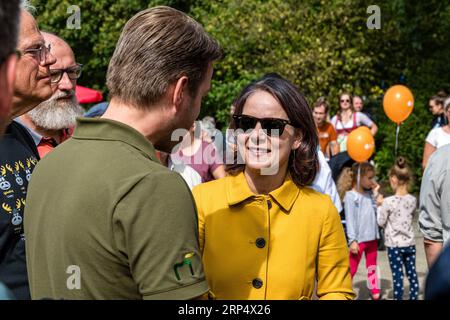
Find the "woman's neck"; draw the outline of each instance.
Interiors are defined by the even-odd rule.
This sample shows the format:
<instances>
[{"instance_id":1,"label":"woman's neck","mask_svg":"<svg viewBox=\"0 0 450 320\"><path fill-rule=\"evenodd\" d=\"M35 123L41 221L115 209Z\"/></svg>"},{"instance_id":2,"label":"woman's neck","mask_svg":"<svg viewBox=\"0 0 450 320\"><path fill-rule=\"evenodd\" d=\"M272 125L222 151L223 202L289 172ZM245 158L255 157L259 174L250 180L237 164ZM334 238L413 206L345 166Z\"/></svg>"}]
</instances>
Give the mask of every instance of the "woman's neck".
<instances>
[{"instance_id":1,"label":"woman's neck","mask_svg":"<svg viewBox=\"0 0 450 320\"><path fill-rule=\"evenodd\" d=\"M403 185L398 185L396 189L395 194L397 196L403 196L408 194L407 185L405 184Z\"/></svg>"},{"instance_id":2,"label":"woman's neck","mask_svg":"<svg viewBox=\"0 0 450 320\"><path fill-rule=\"evenodd\" d=\"M254 194L268 194L272 191L280 187L284 182L286 177L287 171L287 167L280 169L276 175L262 175L259 170L252 170L245 167L244 174L250 189Z\"/></svg>"},{"instance_id":3,"label":"woman's neck","mask_svg":"<svg viewBox=\"0 0 450 320\"><path fill-rule=\"evenodd\" d=\"M353 190L359 193L364 194L367 192L360 186L358 187L356 184L353 188Z\"/></svg>"},{"instance_id":4,"label":"woman's neck","mask_svg":"<svg viewBox=\"0 0 450 320\"><path fill-rule=\"evenodd\" d=\"M352 115L353 111L352 112L351 108L347 108L349 109L344 109L342 110L341 108L341 117L350 117Z\"/></svg>"}]
</instances>

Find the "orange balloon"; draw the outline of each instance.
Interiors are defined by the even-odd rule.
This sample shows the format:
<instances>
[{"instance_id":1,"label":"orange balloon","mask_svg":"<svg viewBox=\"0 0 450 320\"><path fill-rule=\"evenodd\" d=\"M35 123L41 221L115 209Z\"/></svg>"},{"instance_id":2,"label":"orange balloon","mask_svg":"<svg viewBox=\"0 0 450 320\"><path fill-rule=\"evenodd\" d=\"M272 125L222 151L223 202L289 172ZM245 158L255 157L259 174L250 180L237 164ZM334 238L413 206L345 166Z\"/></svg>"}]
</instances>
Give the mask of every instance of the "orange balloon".
<instances>
[{"instance_id":1,"label":"orange balloon","mask_svg":"<svg viewBox=\"0 0 450 320\"><path fill-rule=\"evenodd\" d=\"M368 160L374 152L375 146L374 138L373 137L369 130L360 127L349 134L347 138L347 151L350 157L357 162L364 162Z\"/></svg>"},{"instance_id":2,"label":"orange balloon","mask_svg":"<svg viewBox=\"0 0 450 320\"><path fill-rule=\"evenodd\" d=\"M400 85L394 85L388 89L384 96L383 101L383 105L385 114L394 122L398 124L402 122L407 119L413 110L414 106L414 98L412 93L406 86Z\"/></svg>"},{"instance_id":3,"label":"orange balloon","mask_svg":"<svg viewBox=\"0 0 450 320\"><path fill-rule=\"evenodd\" d=\"M362 130L368 132L371 136L372 134L371 129L365 126L361 126L356 129L354 130Z\"/></svg>"}]
</instances>

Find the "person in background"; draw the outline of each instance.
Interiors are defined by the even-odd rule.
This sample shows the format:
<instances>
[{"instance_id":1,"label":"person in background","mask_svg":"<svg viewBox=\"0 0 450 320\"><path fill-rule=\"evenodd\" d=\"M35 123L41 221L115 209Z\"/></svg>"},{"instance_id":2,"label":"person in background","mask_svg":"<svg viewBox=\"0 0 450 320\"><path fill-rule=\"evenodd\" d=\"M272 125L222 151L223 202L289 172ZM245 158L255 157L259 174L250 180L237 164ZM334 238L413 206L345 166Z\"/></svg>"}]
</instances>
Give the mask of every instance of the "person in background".
<instances>
[{"instance_id":1,"label":"person in background","mask_svg":"<svg viewBox=\"0 0 450 320\"><path fill-rule=\"evenodd\" d=\"M417 206L417 199L408 192L408 188L412 180L412 173L404 158L399 156L389 173L389 180L391 187L395 194L382 200L380 198L377 214L377 221L380 227L384 228L385 232L385 243L393 279L393 286L394 300L402 300L404 291L403 280L404 276L403 267L410 284L409 296L410 300L418 300L419 284L416 269L416 253L415 240L413 226L413 219Z\"/></svg>"},{"instance_id":2,"label":"person in background","mask_svg":"<svg viewBox=\"0 0 450 320\"><path fill-rule=\"evenodd\" d=\"M238 153L233 164L227 165L227 174L225 178L198 185L193 191L199 218L199 236L205 271L212 292L217 299L312 299L317 277L317 296L321 299L352 299L354 295L349 272L348 255L344 232L336 209L329 197L309 188L318 171L318 138L311 110L304 97L293 84L279 76L265 76L244 88L235 104L236 108L230 129L236 129Z\"/></svg>"},{"instance_id":3,"label":"person in background","mask_svg":"<svg viewBox=\"0 0 450 320\"><path fill-rule=\"evenodd\" d=\"M450 143L438 149L430 157L423 176L420 191L419 220L419 228L424 238L423 239L427 262L428 266L431 267L444 246L449 243L450 235L450 177L446 177L450 171Z\"/></svg>"},{"instance_id":4,"label":"person in background","mask_svg":"<svg viewBox=\"0 0 450 320\"><path fill-rule=\"evenodd\" d=\"M354 130L363 125L369 127L373 136L376 134L378 129L377 125L367 116L360 112L355 111L352 104L352 96L348 93L342 93L339 98L339 103L340 107L336 115L332 117L331 122L336 130L338 135L337 141L339 145L340 152L345 152L347 149L346 143L348 134L349 134Z\"/></svg>"},{"instance_id":5,"label":"person in background","mask_svg":"<svg viewBox=\"0 0 450 320\"><path fill-rule=\"evenodd\" d=\"M216 133L217 130L216 127L215 119L213 117L209 116L205 116L201 121L200 123L202 132L202 140L203 140L210 143L215 141Z\"/></svg>"},{"instance_id":6,"label":"person in background","mask_svg":"<svg viewBox=\"0 0 450 320\"><path fill-rule=\"evenodd\" d=\"M429 99L429 109L433 116L433 119L431 125L431 130L448 125L449 121L444 108L444 102L448 96L447 95L444 91L440 91Z\"/></svg>"},{"instance_id":7,"label":"person in background","mask_svg":"<svg viewBox=\"0 0 450 320\"><path fill-rule=\"evenodd\" d=\"M179 173L191 190L198 184L202 183L201 178L197 171L196 171L191 167L181 162L176 164L172 160L170 154L161 151L157 151L157 155L161 163L165 166L169 168L169 170Z\"/></svg>"},{"instance_id":8,"label":"person in background","mask_svg":"<svg viewBox=\"0 0 450 320\"><path fill-rule=\"evenodd\" d=\"M353 105L355 112L363 112L364 103L362 98L359 96L355 96L357 95L353 96Z\"/></svg>"},{"instance_id":9,"label":"person in background","mask_svg":"<svg viewBox=\"0 0 450 320\"><path fill-rule=\"evenodd\" d=\"M375 169L369 162L364 162L360 164L356 163L350 168L345 168L342 172L338 182L338 187L341 194L345 194L344 199L344 203L346 223L346 228L350 254L350 267L352 279L357 272L358 266L363 254L365 254L368 281L372 299L379 300L381 296L377 274L377 250L379 235L376 213L376 200L378 196L379 185L374 181L375 173Z\"/></svg>"},{"instance_id":10,"label":"person in background","mask_svg":"<svg viewBox=\"0 0 450 320\"><path fill-rule=\"evenodd\" d=\"M447 118L447 124L433 129L427 134L423 155L422 168L425 169L427 165L429 158L437 149L450 143L450 104L447 104L445 110L444 114Z\"/></svg>"},{"instance_id":11,"label":"person in background","mask_svg":"<svg viewBox=\"0 0 450 320\"><path fill-rule=\"evenodd\" d=\"M201 122L196 120L189 130L178 147L172 152L171 157L172 162L176 165L183 163L191 167L200 174L203 183L216 179L223 178L226 174L222 155L217 149L213 143L202 140Z\"/></svg>"},{"instance_id":12,"label":"person in background","mask_svg":"<svg viewBox=\"0 0 450 320\"><path fill-rule=\"evenodd\" d=\"M19 122L26 126L35 142L41 159L58 145L68 139L71 135L76 124L76 118L83 115L84 109L78 104L75 94L75 89L77 80L81 75L81 70L82 66L76 62L74 54L69 45L62 39L50 33L42 32L45 42L51 45L53 54L56 59L56 63L51 66L50 71L53 94L49 99L41 103L36 107L25 114L18 118Z\"/></svg>"},{"instance_id":13,"label":"person in background","mask_svg":"<svg viewBox=\"0 0 450 320\"><path fill-rule=\"evenodd\" d=\"M8 1L0 1L0 40L2 44L0 47L0 137L3 133L10 117L11 107L11 101L13 96L13 92L15 75L15 68L17 60L16 51L17 39L19 28L19 13L20 11L19 0L12 0Z\"/></svg>"},{"instance_id":14,"label":"person in background","mask_svg":"<svg viewBox=\"0 0 450 320\"><path fill-rule=\"evenodd\" d=\"M313 113L314 119L318 132L320 147L321 150L327 159L328 159L340 152L339 146L337 142L337 134L332 124L327 121L329 107L324 97L320 97L315 103L313 109Z\"/></svg>"},{"instance_id":15,"label":"person in background","mask_svg":"<svg viewBox=\"0 0 450 320\"><path fill-rule=\"evenodd\" d=\"M356 112L360 112L366 115L370 120L374 121L373 118L368 112L363 110L364 108L364 101L362 97L360 96L355 95L352 100L353 106Z\"/></svg>"},{"instance_id":16,"label":"person in background","mask_svg":"<svg viewBox=\"0 0 450 320\"><path fill-rule=\"evenodd\" d=\"M341 200L338 193L336 185L332 177L332 173L327 161L322 151L318 150L319 169L313 182L312 183L311 187L315 190L319 192L324 194L329 195L339 214L341 214L343 210ZM343 224L345 221L341 215Z\"/></svg>"},{"instance_id":17,"label":"person in background","mask_svg":"<svg viewBox=\"0 0 450 320\"><path fill-rule=\"evenodd\" d=\"M0 281L10 289L16 299L30 299L30 292L27 271L27 265L25 249L24 216L25 200L28 194L28 184L39 156L35 143L26 128L13 119L27 112L49 98L52 94L49 67L56 62L45 42L32 15L25 10L34 10L23 1L20 16L20 24L17 48L20 56L17 62L14 86L14 94L5 134L0 139Z\"/></svg>"}]
</instances>

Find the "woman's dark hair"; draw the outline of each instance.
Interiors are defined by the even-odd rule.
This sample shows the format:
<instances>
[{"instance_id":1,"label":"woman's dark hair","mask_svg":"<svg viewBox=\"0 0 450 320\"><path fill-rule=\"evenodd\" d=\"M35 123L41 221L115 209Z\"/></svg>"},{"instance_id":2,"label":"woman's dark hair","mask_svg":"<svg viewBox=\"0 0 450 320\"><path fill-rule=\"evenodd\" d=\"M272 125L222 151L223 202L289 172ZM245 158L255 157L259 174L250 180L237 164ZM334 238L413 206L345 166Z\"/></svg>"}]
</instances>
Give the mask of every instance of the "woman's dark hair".
<instances>
[{"instance_id":1,"label":"woman's dark hair","mask_svg":"<svg viewBox=\"0 0 450 320\"><path fill-rule=\"evenodd\" d=\"M443 107L441 108L444 108L444 102L447 98L448 97L445 91L439 91L437 94L429 98L431 99L428 100L436 102L434 103Z\"/></svg>"},{"instance_id":2,"label":"woman's dark hair","mask_svg":"<svg viewBox=\"0 0 450 320\"><path fill-rule=\"evenodd\" d=\"M242 114L245 103L250 96L257 91L264 91L270 93L280 104L286 113L292 125L299 131L301 139L300 147L295 152L291 151L289 158L288 169L295 184L300 187L310 185L314 180L319 168L318 153L318 137L311 110L305 98L295 86L290 82L277 74L267 74L262 78L251 83L244 88L234 103L236 116ZM237 161L237 152L235 150L234 163L226 166L226 171L232 175L235 175L244 170L246 164L239 164ZM236 129L236 125L233 120L230 125L230 129Z\"/></svg>"}]
</instances>

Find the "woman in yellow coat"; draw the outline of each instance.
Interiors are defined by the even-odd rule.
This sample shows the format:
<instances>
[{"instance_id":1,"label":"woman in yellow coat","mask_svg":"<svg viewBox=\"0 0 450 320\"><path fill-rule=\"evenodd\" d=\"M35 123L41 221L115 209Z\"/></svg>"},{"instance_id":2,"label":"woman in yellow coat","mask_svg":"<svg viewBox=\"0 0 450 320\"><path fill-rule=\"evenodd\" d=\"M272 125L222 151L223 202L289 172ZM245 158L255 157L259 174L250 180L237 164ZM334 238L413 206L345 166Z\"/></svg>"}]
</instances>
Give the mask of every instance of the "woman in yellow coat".
<instances>
[{"instance_id":1,"label":"woman in yellow coat","mask_svg":"<svg viewBox=\"0 0 450 320\"><path fill-rule=\"evenodd\" d=\"M329 196L321 194L308 187L313 181L318 171L318 161L317 157L318 139L311 111L305 99L295 86L277 75L271 75L251 84L244 89L235 103L236 108L231 126L237 133L237 150L233 165L227 165L228 177L197 186L193 191L197 205L199 221L199 236L206 276L212 292L217 299L312 299L317 277L317 296L322 299L354 299L349 268L348 248L340 218Z\"/></svg>"}]
</instances>

